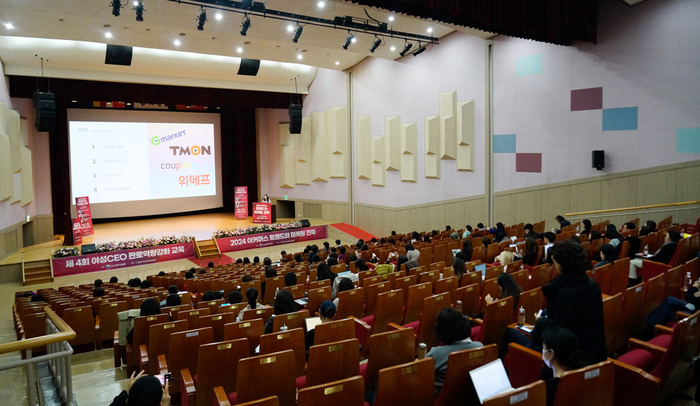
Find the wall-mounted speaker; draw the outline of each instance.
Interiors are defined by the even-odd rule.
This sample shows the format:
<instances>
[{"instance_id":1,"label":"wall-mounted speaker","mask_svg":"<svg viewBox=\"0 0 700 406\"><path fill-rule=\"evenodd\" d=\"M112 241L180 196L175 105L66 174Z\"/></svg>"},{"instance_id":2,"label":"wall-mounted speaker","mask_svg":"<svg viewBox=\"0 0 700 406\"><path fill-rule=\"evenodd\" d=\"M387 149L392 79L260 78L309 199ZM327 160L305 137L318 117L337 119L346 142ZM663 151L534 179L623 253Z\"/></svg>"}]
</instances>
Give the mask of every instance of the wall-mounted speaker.
<instances>
[{"instance_id":1,"label":"wall-mounted speaker","mask_svg":"<svg viewBox=\"0 0 700 406\"><path fill-rule=\"evenodd\" d=\"M81 254L84 255L89 254L93 254L97 252L95 244L85 244L81 246Z\"/></svg>"},{"instance_id":2,"label":"wall-mounted speaker","mask_svg":"<svg viewBox=\"0 0 700 406\"><path fill-rule=\"evenodd\" d=\"M299 221L301 222L302 227L306 228L311 226L311 225L308 219L303 219Z\"/></svg>"},{"instance_id":3,"label":"wall-mounted speaker","mask_svg":"<svg viewBox=\"0 0 700 406\"><path fill-rule=\"evenodd\" d=\"M260 60L242 58L237 75L256 76L259 70L260 64Z\"/></svg>"},{"instance_id":4,"label":"wall-mounted speaker","mask_svg":"<svg viewBox=\"0 0 700 406\"><path fill-rule=\"evenodd\" d=\"M302 126L302 105L297 103L291 103L289 107L289 130L290 134L300 134Z\"/></svg>"},{"instance_id":5,"label":"wall-mounted speaker","mask_svg":"<svg viewBox=\"0 0 700 406\"><path fill-rule=\"evenodd\" d=\"M604 150L596 150L592 151L592 167L598 170L601 170L605 168L605 157Z\"/></svg>"},{"instance_id":6,"label":"wall-mounted speaker","mask_svg":"<svg viewBox=\"0 0 700 406\"><path fill-rule=\"evenodd\" d=\"M133 48L129 46L114 45L108 44L106 50L105 64L117 65L126 66L130 66L132 61L133 52Z\"/></svg>"},{"instance_id":7,"label":"wall-mounted speaker","mask_svg":"<svg viewBox=\"0 0 700 406\"><path fill-rule=\"evenodd\" d=\"M35 110L35 127L38 132L51 132L54 130L56 114L55 100L55 96L53 93L43 92L35 92L33 96L33 102Z\"/></svg>"}]
</instances>

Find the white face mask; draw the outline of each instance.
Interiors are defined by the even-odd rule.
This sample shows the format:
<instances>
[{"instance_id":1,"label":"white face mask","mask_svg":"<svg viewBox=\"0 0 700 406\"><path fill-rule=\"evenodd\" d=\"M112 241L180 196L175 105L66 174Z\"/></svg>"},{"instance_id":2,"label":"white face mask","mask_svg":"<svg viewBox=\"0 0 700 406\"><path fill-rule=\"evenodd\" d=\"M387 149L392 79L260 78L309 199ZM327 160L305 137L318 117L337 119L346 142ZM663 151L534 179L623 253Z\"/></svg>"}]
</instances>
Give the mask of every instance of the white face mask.
<instances>
[{"instance_id":1,"label":"white face mask","mask_svg":"<svg viewBox=\"0 0 700 406\"><path fill-rule=\"evenodd\" d=\"M551 359L552 361L554 355L552 350L544 350L543 348L542 355L543 360L545 364L545 365L551 369L553 369L551 365Z\"/></svg>"}]
</instances>

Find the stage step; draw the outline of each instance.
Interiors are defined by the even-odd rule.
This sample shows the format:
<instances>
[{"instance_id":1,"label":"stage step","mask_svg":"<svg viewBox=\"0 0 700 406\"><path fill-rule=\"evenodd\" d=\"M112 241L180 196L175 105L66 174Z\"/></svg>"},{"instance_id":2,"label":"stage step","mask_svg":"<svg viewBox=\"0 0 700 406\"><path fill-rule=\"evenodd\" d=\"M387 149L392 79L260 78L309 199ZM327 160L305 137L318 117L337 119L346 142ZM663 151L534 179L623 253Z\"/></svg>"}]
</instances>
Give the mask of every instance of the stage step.
<instances>
[{"instance_id":1,"label":"stage step","mask_svg":"<svg viewBox=\"0 0 700 406\"><path fill-rule=\"evenodd\" d=\"M28 285L44 283L53 282L53 278L52 273L50 260L24 262L24 259L22 262L23 278L24 286Z\"/></svg>"},{"instance_id":2,"label":"stage step","mask_svg":"<svg viewBox=\"0 0 700 406\"><path fill-rule=\"evenodd\" d=\"M215 241L213 239L209 240L195 241L196 254L198 259L205 259L220 258L221 256L218 246Z\"/></svg>"}]
</instances>

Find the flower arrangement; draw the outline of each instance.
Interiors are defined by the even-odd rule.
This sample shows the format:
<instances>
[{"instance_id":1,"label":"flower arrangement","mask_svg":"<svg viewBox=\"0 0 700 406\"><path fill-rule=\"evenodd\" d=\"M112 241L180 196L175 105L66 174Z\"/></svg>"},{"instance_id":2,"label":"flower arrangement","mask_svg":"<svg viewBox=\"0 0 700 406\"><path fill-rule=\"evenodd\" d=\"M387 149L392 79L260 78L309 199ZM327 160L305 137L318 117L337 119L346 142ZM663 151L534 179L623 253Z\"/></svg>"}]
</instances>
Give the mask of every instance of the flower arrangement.
<instances>
[{"instance_id":1,"label":"flower arrangement","mask_svg":"<svg viewBox=\"0 0 700 406\"><path fill-rule=\"evenodd\" d=\"M80 254L77 248L71 247L63 247L65 248L60 248L53 251L53 257L59 258L61 257L65 257L76 256Z\"/></svg>"},{"instance_id":2,"label":"flower arrangement","mask_svg":"<svg viewBox=\"0 0 700 406\"><path fill-rule=\"evenodd\" d=\"M303 228L300 222L291 222L289 223L282 223L267 225L269 224L258 225L246 228L234 229L227 229L219 230L213 233L213 238L217 239L224 238L247 235L264 233L289 230Z\"/></svg>"}]
</instances>

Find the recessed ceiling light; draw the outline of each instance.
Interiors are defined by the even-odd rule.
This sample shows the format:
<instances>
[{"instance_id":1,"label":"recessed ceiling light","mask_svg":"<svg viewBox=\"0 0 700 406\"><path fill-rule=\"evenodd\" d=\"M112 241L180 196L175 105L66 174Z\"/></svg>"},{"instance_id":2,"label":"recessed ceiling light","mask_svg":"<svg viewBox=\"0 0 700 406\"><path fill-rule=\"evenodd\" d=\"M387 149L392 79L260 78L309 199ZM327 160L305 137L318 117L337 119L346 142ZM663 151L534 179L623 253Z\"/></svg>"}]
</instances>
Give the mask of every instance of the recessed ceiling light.
<instances>
[{"instance_id":1,"label":"recessed ceiling light","mask_svg":"<svg viewBox=\"0 0 700 406\"><path fill-rule=\"evenodd\" d=\"M303 55L302 54L298 54L297 57L298 60L302 60L303 59Z\"/></svg>"},{"instance_id":2,"label":"recessed ceiling light","mask_svg":"<svg viewBox=\"0 0 700 406\"><path fill-rule=\"evenodd\" d=\"M351 40L352 43L354 43L358 40L353 36Z\"/></svg>"},{"instance_id":3,"label":"recessed ceiling light","mask_svg":"<svg viewBox=\"0 0 700 406\"><path fill-rule=\"evenodd\" d=\"M12 23L5 23L4 25L6 29L10 30L15 28Z\"/></svg>"},{"instance_id":4,"label":"recessed ceiling light","mask_svg":"<svg viewBox=\"0 0 700 406\"><path fill-rule=\"evenodd\" d=\"M335 65L339 65L340 63L341 62L337 61L336 60Z\"/></svg>"},{"instance_id":5,"label":"recessed ceiling light","mask_svg":"<svg viewBox=\"0 0 700 406\"><path fill-rule=\"evenodd\" d=\"M391 22L393 22L395 18L392 14L391 16L389 16L388 20Z\"/></svg>"},{"instance_id":6,"label":"recessed ceiling light","mask_svg":"<svg viewBox=\"0 0 700 406\"><path fill-rule=\"evenodd\" d=\"M133 1L133 6L138 6L139 4L140 3L136 0Z\"/></svg>"},{"instance_id":7,"label":"recessed ceiling light","mask_svg":"<svg viewBox=\"0 0 700 406\"><path fill-rule=\"evenodd\" d=\"M392 52L396 50L396 47L395 46L391 46L390 48L390 52L391 50Z\"/></svg>"},{"instance_id":8,"label":"recessed ceiling light","mask_svg":"<svg viewBox=\"0 0 700 406\"><path fill-rule=\"evenodd\" d=\"M216 13L215 18L217 20L221 20L223 17L222 13L218 12L220 13Z\"/></svg>"},{"instance_id":9,"label":"recessed ceiling light","mask_svg":"<svg viewBox=\"0 0 700 406\"><path fill-rule=\"evenodd\" d=\"M106 32L105 35L106 38L112 38L112 36L111 32Z\"/></svg>"},{"instance_id":10,"label":"recessed ceiling light","mask_svg":"<svg viewBox=\"0 0 700 406\"><path fill-rule=\"evenodd\" d=\"M181 44L180 40L176 40L178 39L174 40L173 44L176 46L180 46Z\"/></svg>"},{"instance_id":11,"label":"recessed ceiling light","mask_svg":"<svg viewBox=\"0 0 700 406\"><path fill-rule=\"evenodd\" d=\"M241 53L243 52L243 48L241 47L239 47L236 49L237 53Z\"/></svg>"},{"instance_id":12,"label":"recessed ceiling light","mask_svg":"<svg viewBox=\"0 0 700 406\"><path fill-rule=\"evenodd\" d=\"M317 6L320 8L324 8L325 6L325 1L318 1Z\"/></svg>"},{"instance_id":13,"label":"recessed ceiling light","mask_svg":"<svg viewBox=\"0 0 700 406\"><path fill-rule=\"evenodd\" d=\"M433 28L431 27L430 26L427 30L428 33L432 33L433 32Z\"/></svg>"},{"instance_id":14,"label":"recessed ceiling light","mask_svg":"<svg viewBox=\"0 0 700 406\"><path fill-rule=\"evenodd\" d=\"M294 31L294 26L290 24L290 25L287 26L287 31L290 32Z\"/></svg>"}]
</instances>

